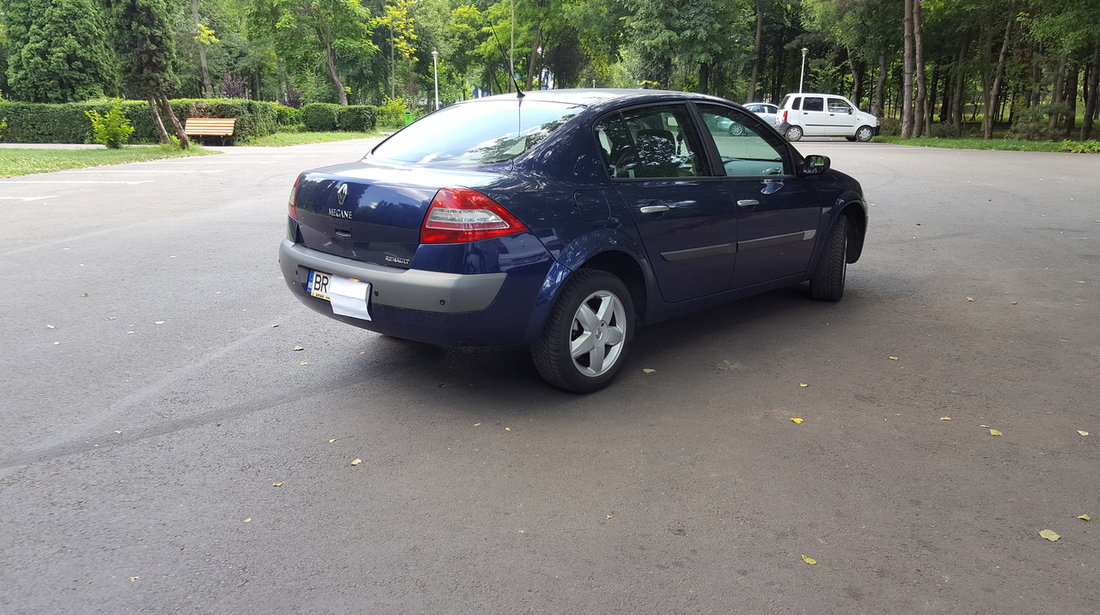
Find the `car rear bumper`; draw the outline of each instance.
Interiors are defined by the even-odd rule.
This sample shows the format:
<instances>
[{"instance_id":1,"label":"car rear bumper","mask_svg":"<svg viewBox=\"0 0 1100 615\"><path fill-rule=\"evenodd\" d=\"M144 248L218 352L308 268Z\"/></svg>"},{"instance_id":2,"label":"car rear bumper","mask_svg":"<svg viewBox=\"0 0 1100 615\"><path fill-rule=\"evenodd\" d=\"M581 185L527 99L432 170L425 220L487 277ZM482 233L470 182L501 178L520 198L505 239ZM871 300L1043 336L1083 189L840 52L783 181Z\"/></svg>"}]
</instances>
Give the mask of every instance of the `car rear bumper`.
<instances>
[{"instance_id":1,"label":"car rear bumper","mask_svg":"<svg viewBox=\"0 0 1100 615\"><path fill-rule=\"evenodd\" d=\"M279 252L280 267L286 284L304 304L323 315L360 327L395 337L448 346L517 345L528 343L529 321L538 290L551 263L550 259L508 272L477 274L455 274L414 269L401 270L362 262L323 253L283 239ZM330 301L312 296L306 288L310 269L371 284L367 301L371 320L334 314Z\"/></svg>"}]
</instances>

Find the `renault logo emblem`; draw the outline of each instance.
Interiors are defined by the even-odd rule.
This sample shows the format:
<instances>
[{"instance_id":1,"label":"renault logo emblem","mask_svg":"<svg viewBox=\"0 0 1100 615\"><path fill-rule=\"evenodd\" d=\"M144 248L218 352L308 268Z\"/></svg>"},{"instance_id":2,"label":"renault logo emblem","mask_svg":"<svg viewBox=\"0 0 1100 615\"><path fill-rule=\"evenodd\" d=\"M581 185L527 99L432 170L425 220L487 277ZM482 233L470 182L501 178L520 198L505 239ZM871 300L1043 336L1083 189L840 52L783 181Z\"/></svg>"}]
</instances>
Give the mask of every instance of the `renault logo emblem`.
<instances>
[{"instance_id":1,"label":"renault logo emblem","mask_svg":"<svg viewBox=\"0 0 1100 615\"><path fill-rule=\"evenodd\" d=\"M337 191L337 200L339 205L343 205L347 197L348 193L348 188L346 183L342 183L339 187Z\"/></svg>"}]
</instances>

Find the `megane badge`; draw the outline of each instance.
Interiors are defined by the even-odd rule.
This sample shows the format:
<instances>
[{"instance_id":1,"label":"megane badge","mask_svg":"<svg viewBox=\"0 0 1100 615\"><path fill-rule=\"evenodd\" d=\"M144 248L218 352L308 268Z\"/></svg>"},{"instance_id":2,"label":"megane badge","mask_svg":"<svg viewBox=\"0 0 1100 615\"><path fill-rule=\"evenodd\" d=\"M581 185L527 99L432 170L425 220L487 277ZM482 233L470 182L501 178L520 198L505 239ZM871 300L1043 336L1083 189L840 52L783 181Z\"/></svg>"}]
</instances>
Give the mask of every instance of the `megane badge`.
<instances>
[{"instance_id":1,"label":"megane badge","mask_svg":"<svg viewBox=\"0 0 1100 615\"><path fill-rule=\"evenodd\" d=\"M346 183L341 184L337 191L337 200L339 205L343 205L347 197L348 193L348 188Z\"/></svg>"}]
</instances>

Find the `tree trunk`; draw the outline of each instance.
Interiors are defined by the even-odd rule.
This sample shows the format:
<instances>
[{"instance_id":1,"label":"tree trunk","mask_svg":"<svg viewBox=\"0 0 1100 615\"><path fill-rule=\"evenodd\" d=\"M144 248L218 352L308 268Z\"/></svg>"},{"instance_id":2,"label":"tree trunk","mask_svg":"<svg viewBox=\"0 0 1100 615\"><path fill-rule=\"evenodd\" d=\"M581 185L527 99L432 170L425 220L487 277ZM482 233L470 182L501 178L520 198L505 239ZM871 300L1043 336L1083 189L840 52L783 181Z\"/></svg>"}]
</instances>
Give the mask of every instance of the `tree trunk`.
<instances>
[{"instance_id":1,"label":"tree trunk","mask_svg":"<svg viewBox=\"0 0 1100 615\"><path fill-rule=\"evenodd\" d=\"M747 100L751 102L756 100L756 89L759 76L762 54L761 46L763 29L764 13L764 0L755 0L756 25L755 23L754 54L747 96Z\"/></svg>"},{"instance_id":2,"label":"tree trunk","mask_svg":"<svg viewBox=\"0 0 1100 615\"><path fill-rule=\"evenodd\" d=\"M860 66L850 49L847 49L849 66L852 76L853 85L850 94L850 98L857 106L861 105L860 99L862 96L862 71Z\"/></svg>"},{"instance_id":3,"label":"tree trunk","mask_svg":"<svg viewBox=\"0 0 1100 615\"><path fill-rule=\"evenodd\" d=\"M931 132L926 80L924 54L922 38L922 20L920 0L913 0L913 35L914 45L916 82L917 90L914 117L914 125L913 136L917 137Z\"/></svg>"},{"instance_id":4,"label":"tree trunk","mask_svg":"<svg viewBox=\"0 0 1100 615\"><path fill-rule=\"evenodd\" d=\"M202 41L198 41L198 46L201 72L203 84L203 92L205 97L209 98L213 98L213 91L212 84L209 73L206 55L206 45ZM200 20L198 8L198 0L191 0L190 2L193 19L197 28L200 24Z\"/></svg>"},{"instance_id":5,"label":"tree trunk","mask_svg":"<svg viewBox=\"0 0 1100 615\"><path fill-rule=\"evenodd\" d=\"M710 77L711 67L709 62L701 62L699 68L699 91L704 94L709 93L710 83Z\"/></svg>"},{"instance_id":6,"label":"tree trunk","mask_svg":"<svg viewBox=\"0 0 1100 615\"><path fill-rule=\"evenodd\" d=\"M917 0L904 0L903 41L903 72L901 98L901 128L900 135L904 140L913 136L913 78L914 74L913 25L913 5Z\"/></svg>"},{"instance_id":7,"label":"tree trunk","mask_svg":"<svg viewBox=\"0 0 1100 615\"><path fill-rule=\"evenodd\" d=\"M538 53L542 40L542 31L541 27L536 26L534 33L527 69L527 76L524 89L529 91L535 89L535 81L536 75L540 73L541 63Z\"/></svg>"},{"instance_id":8,"label":"tree trunk","mask_svg":"<svg viewBox=\"0 0 1100 615\"><path fill-rule=\"evenodd\" d=\"M966 95L965 91L966 77L963 67L967 54L969 43L969 38L963 40L953 69L953 87L952 85L953 97L951 111L951 122L955 129L961 134L963 121Z\"/></svg>"},{"instance_id":9,"label":"tree trunk","mask_svg":"<svg viewBox=\"0 0 1100 615\"><path fill-rule=\"evenodd\" d=\"M325 49L327 66L329 77L337 97L338 103L342 106L348 106L348 100L345 88L337 73L335 65L335 51L328 37L324 36L322 32L318 31L317 35L323 39Z\"/></svg>"},{"instance_id":10,"label":"tree trunk","mask_svg":"<svg viewBox=\"0 0 1100 615\"><path fill-rule=\"evenodd\" d=\"M169 136L164 127L163 122L157 109L157 102L151 97L147 101L152 119L162 144L167 144L171 143Z\"/></svg>"},{"instance_id":11,"label":"tree trunk","mask_svg":"<svg viewBox=\"0 0 1100 615\"><path fill-rule=\"evenodd\" d=\"M1000 87L1003 79L1004 67L1011 34L1011 26L1016 17L1013 9L1005 26L1004 37L994 72L994 78L987 97L987 103L982 126L984 140L992 139L994 116L997 112Z\"/></svg>"},{"instance_id":12,"label":"tree trunk","mask_svg":"<svg viewBox=\"0 0 1100 615\"><path fill-rule=\"evenodd\" d=\"M885 54L880 53L878 63L878 74L875 87L874 100L871 110L871 114L881 118L884 116L884 94L887 75L887 66Z\"/></svg>"},{"instance_id":13,"label":"tree trunk","mask_svg":"<svg viewBox=\"0 0 1100 615\"><path fill-rule=\"evenodd\" d=\"M1100 89L1100 44L1094 48L1091 60L1091 69L1090 76L1088 80L1089 84L1083 123L1080 135L1081 140L1087 140L1091 138L1093 125L1100 103L1100 95L1098 95L1098 89Z\"/></svg>"},{"instance_id":14,"label":"tree trunk","mask_svg":"<svg viewBox=\"0 0 1100 615\"><path fill-rule=\"evenodd\" d=\"M1051 105L1057 105L1063 102L1064 89L1063 86L1064 75L1067 61L1064 55L1059 61L1055 71L1051 101ZM1048 124L1048 128L1053 129L1056 127L1058 117L1056 113L1051 113Z\"/></svg>"},{"instance_id":15,"label":"tree trunk","mask_svg":"<svg viewBox=\"0 0 1100 615\"><path fill-rule=\"evenodd\" d=\"M167 116L178 139L180 148L185 149L189 149L189 140L184 128L179 121L171 107L166 95L162 93L156 95L156 99L162 112Z\"/></svg>"},{"instance_id":16,"label":"tree trunk","mask_svg":"<svg viewBox=\"0 0 1100 615\"><path fill-rule=\"evenodd\" d=\"M1076 124L1077 96L1079 70L1076 61L1071 61L1065 80L1065 93L1064 98L1066 106L1068 110L1065 120L1064 130L1065 138L1071 138Z\"/></svg>"}]
</instances>

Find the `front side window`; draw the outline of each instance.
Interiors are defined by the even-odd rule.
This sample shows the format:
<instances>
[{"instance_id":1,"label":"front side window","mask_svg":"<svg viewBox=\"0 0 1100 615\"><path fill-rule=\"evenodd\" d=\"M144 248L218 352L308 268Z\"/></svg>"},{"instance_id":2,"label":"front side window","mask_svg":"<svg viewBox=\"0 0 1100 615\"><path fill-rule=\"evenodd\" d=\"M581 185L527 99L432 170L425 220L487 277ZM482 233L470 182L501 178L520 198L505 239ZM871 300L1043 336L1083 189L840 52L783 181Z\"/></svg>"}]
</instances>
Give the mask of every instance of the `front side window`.
<instances>
[{"instance_id":1,"label":"front side window","mask_svg":"<svg viewBox=\"0 0 1100 615\"><path fill-rule=\"evenodd\" d=\"M553 131L582 110L583 106L543 101L525 101L520 98L474 102L452 106L432 114L405 128L375 148L370 158L389 162L452 165L475 165L505 162L529 150Z\"/></svg>"},{"instance_id":2,"label":"front side window","mask_svg":"<svg viewBox=\"0 0 1100 615\"><path fill-rule=\"evenodd\" d=\"M846 114L851 113L852 107L842 99L830 98L829 101L829 112L836 113Z\"/></svg>"},{"instance_id":3,"label":"front side window","mask_svg":"<svg viewBox=\"0 0 1100 615\"><path fill-rule=\"evenodd\" d=\"M711 128L710 132L721 159L726 175L732 177L754 177L784 175L791 174L791 168L782 139L753 118L733 109L709 105L700 105L699 109L705 124ZM721 130L722 126L732 126L733 130Z\"/></svg>"},{"instance_id":4,"label":"front side window","mask_svg":"<svg viewBox=\"0 0 1100 615\"><path fill-rule=\"evenodd\" d=\"M706 175L705 164L700 153L699 138L692 126L691 119L685 107L677 106L648 107L629 111L603 119L596 126L596 136L601 148L609 176L613 178L668 178Z\"/></svg>"}]
</instances>

